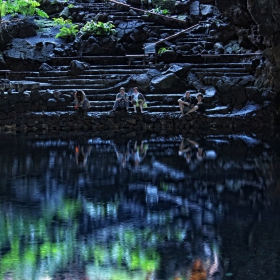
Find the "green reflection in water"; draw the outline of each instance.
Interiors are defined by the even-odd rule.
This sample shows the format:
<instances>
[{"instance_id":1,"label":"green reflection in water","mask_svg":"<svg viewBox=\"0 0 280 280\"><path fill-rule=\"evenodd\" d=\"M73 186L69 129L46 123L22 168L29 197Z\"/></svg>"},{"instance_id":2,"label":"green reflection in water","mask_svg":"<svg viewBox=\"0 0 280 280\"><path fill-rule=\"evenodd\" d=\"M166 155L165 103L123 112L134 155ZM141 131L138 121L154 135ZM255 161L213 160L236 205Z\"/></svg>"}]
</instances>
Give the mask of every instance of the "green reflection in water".
<instances>
[{"instance_id":1,"label":"green reflection in water","mask_svg":"<svg viewBox=\"0 0 280 280\"><path fill-rule=\"evenodd\" d=\"M131 279L131 275L140 275L149 273L156 270L159 266L160 258L155 249L147 248L143 247L144 241L147 237L148 244L154 244L160 239L150 230L145 229L141 230L123 226L117 226L113 232L108 232L108 236L112 234L112 238L105 238L100 241L93 235L87 236L86 241L82 238L78 239L79 233L79 222L78 217L81 212L87 210L88 204L75 199L62 199L57 207L49 208L43 208L42 213L36 213L37 217L30 215L32 211L22 212L17 209L12 209L5 214L0 214L0 244L1 248L0 271L0 278L4 280L8 273L15 279L40 279L43 277L51 277L61 270L77 260L77 256L79 256L79 262L87 262L91 268L89 274L93 273L92 269L94 266L94 271L105 270L111 275L109 279ZM95 209L100 218L110 216L117 211L118 203L94 203L91 210ZM141 279L142 276L138 276L134 279Z\"/></svg>"}]
</instances>

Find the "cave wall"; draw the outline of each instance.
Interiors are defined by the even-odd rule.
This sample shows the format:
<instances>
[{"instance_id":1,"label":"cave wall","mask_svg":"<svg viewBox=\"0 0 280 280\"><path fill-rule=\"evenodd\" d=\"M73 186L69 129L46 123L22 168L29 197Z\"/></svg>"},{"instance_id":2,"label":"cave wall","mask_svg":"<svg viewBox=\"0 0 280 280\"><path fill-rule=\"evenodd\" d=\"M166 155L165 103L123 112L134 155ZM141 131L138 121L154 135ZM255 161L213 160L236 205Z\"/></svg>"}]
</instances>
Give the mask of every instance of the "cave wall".
<instances>
[{"instance_id":1,"label":"cave wall","mask_svg":"<svg viewBox=\"0 0 280 280\"><path fill-rule=\"evenodd\" d=\"M234 25L236 29L246 29L246 33L252 44L257 46L259 50L263 52L263 60L258 69L255 83L260 89L269 88L275 93L275 107L278 112L280 111L280 33L280 0L215 0L215 3L225 17L227 17L230 23Z\"/></svg>"}]
</instances>

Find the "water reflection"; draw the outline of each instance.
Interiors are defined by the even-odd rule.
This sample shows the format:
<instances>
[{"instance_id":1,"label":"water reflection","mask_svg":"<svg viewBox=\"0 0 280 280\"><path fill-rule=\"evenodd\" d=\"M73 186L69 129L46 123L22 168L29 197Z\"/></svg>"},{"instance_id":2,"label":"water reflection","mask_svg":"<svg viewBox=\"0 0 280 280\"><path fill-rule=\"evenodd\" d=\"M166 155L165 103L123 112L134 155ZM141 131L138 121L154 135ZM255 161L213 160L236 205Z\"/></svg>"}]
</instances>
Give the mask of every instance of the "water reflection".
<instances>
[{"instance_id":1,"label":"water reflection","mask_svg":"<svg viewBox=\"0 0 280 280\"><path fill-rule=\"evenodd\" d=\"M258 268L243 277L240 269L250 263L249 256L254 260L251 250L262 237L258 229L266 217L266 211L271 211L276 202L269 194L275 193L278 178L276 154L270 144L245 136L193 138L169 137L108 139L104 138L50 139L29 139L4 134L0 139L0 183L0 251L0 279L102 279L107 280L144 279L212 279L258 279ZM272 226L279 231L279 223ZM243 254L237 253L236 244ZM276 213L270 213L270 217L276 217Z\"/></svg>"}]
</instances>

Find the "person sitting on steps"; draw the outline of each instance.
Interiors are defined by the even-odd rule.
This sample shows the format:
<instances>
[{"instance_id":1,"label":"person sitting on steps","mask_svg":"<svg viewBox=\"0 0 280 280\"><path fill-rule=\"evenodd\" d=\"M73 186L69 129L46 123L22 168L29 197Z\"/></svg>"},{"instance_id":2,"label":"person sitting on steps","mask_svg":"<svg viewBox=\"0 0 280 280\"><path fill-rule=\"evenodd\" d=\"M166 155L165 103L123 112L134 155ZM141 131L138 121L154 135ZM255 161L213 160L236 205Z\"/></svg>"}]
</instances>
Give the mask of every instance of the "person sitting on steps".
<instances>
[{"instance_id":1,"label":"person sitting on steps","mask_svg":"<svg viewBox=\"0 0 280 280\"><path fill-rule=\"evenodd\" d=\"M76 112L80 112L85 113L91 106L89 101L86 97L85 93L81 90L77 90L74 95L74 107Z\"/></svg>"},{"instance_id":2,"label":"person sitting on steps","mask_svg":"<svg viewBox=\"0 0 280 280\"><path fill-rule=\"evenodd\" d=\"M186 91L184 96L183 96L178 100L179 106L181 112L181 116L183 116L187 113L188 113L190 109L194 106L195 100L190 96L190 92L188 91Z\"/></svg>"},{"instance_id":3,"label":"person sitting on steps","mask_svg":"<svg viewBox=\"0 0 280 280\"><path fill-rule=\"evenodd\" d=\"M203 102L203 98L204 98L202 93L198 93L196 97L197 101L194 107L187 112L187 114L189 114L195 111L199 112L200 113L204 113L205 111L205 104Z\"/></svg>"},{"instance_id":4,"label":"person sitting on steps","mask_svg":"<svg viewBox=\"0 0 280 280\"><path fill-rule=\"evenodd\" d=\"M137 107L141 107L140 108L141 113L143 113L143 107L144 107L148 106L146 105L146 101L142 93L139 92L137 87L134 87L133 90L134 91L132 95L131 96L131 101L133 105L135 114L137 111Z\"/></svg>"},{"instance_id":5,"label":"person sitting on steps","mask_svg":"<svg viewBox=\"0 0 280 280\"><path fill-rule=\"evenodd\" d=\"M116 99L113 108L113 112L115 112L118 108L123 109L125 109L127 113L128 112L129 104L129 97L127 93L125 92L125 88L121 86L120 91L116 96Z\"/></svg>"}]
</instances>

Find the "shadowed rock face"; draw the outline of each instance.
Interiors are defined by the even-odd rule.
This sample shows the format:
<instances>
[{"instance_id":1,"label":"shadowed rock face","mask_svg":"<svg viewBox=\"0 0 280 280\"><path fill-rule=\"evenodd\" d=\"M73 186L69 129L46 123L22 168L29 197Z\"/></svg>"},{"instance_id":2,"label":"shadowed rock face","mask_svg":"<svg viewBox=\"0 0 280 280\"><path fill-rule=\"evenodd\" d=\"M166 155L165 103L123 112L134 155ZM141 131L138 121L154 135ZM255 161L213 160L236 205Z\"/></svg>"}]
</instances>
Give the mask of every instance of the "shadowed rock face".
<instances>
[{"instance_id":1,"label":"shadowed rock face","mask_svg":"<svg viewBox=\"0 0 280 280\"><path fill-rule=\"evenodd\" d=\"M249 27L251 22L258 26L258 31L259 35L264 36L271 36L280 30L280 25L279 21L280 17L280 5L278 0L230 0L226 1L220 0L216 0L216 5L224 15L228 16L229 19L233 24L245 27Z\"/></svg>"},{"instance_id":2,"label":"shadowed rock face","mask_svg":"<svg viewBox=\"0 0 280 280\"><path fill-rule=\"evenodd\" d=\"M267 36L272 35L280 30L280 25L279 21L280 17L280 4L278 0L266 0L268 1L260 0L247 0L247 6L250 13L254 21L258 26L258 30L260 35L263 36Z\"/></svg>"}]
</instances>

